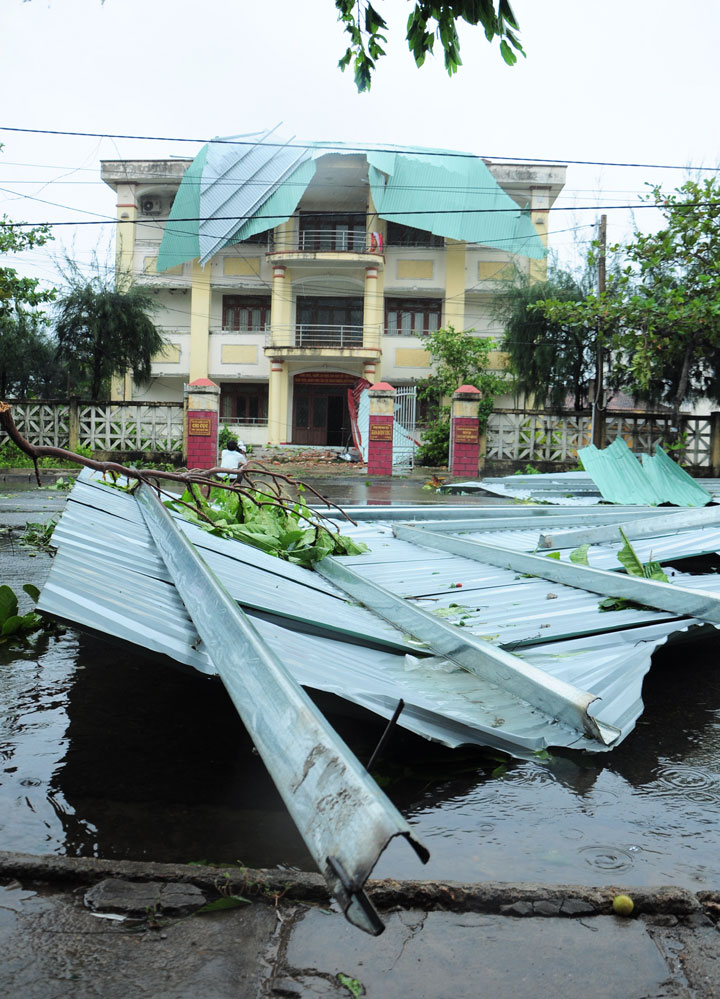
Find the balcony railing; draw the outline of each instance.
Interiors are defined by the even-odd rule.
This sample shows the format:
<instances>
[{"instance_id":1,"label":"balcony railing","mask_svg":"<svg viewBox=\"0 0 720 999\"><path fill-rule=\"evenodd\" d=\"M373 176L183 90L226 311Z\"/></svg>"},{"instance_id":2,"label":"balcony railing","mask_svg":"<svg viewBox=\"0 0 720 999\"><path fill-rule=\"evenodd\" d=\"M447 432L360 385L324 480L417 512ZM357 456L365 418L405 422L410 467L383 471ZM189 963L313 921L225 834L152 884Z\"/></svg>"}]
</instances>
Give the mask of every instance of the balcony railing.
<instances>
[{"instance_id":1,"label":"balcony railing","mask_svg":"<svg viewBox=\"0 0 720 999\"><path fill-rule=\"evenodd\" d=\"M286 242L277 240L271 251L278 253L299 251L304 252L340 252L363 253L373 248L372 236L364 230L356 230L340 228L334 229L302 229L294 237L290 237Z\"/></svg>"},{"instance_id":2,"label":"balcony railing","mask_svg":"<svg viewBox=\"0 0 720 999\"><path fill-rule=\"evenodd\" d=\"M356 348L379 349L380 329L374 327L365 327L361 325L330 325L298 324L292 327L273 327L270 338L272 346L303 349L318 348L327 348L345 349Z\"/></svg>"}]
</instances>

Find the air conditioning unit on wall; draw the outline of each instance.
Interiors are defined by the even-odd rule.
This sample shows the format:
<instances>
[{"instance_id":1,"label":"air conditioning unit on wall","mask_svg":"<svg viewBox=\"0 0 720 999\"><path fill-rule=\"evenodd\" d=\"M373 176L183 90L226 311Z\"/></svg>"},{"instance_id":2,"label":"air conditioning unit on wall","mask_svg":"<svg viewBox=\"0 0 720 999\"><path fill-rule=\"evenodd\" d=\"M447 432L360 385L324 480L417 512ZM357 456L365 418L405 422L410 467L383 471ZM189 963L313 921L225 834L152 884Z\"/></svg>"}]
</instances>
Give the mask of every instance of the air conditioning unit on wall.
<instances>
[{"instance_id":1,"label":"air conditioning unit on wall","mask_svg":"<svg viewBox=\"0 0 720 999\"><path fill-rule=\"evenodd\" d=\"M140 204L141 213L145 215L159 215L161 212L161 202L159 198L142 197Z\"/></svg>"}]
</instances>

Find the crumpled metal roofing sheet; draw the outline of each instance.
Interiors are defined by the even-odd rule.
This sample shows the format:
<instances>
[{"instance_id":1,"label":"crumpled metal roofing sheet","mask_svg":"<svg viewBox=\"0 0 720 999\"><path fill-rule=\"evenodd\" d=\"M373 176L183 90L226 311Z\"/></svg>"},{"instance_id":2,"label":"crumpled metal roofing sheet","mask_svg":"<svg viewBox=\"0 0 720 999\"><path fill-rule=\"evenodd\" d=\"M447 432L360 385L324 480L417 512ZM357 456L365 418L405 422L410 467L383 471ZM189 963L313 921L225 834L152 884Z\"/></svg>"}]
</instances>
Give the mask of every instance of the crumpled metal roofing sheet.
<instances>
[{"instance_id":1,"label":"crumpled metal roofing sheet","mask_svg":"<svg viewBox=\"0 0 720 999\"><path fill-rule=\"evenodd\" d=\"M578 457L606 500L615 503L646 505L669 503L680 506L703 506L712 501L711 494L668 457L658 445L656 457L643 455L641 464L622 438L617 437L608 447L601 450L592 445L578 450Z\"/></svg>"},{"instance_id":2,"label":"crumpled metal roofing sheet","mask_svg":"<svg viewBox=\"0 0 720 999\"><path fill-rule=\"evenodd\" d=\"M358 148L341 143L312 142L294 145L265 132L247 136L235 136L205 145L183 177L164 232L157 263L158 272L199 257L204 264L221 248L274 227L292 215L315 172L315 161L324 154L358 155ZM532 222L529 211L523 211L500 186L480 157L409 147L395 152L368 148L369 183L379 217L406 223L448 238L497 247L519 255L542 259L548 254ZM243 139L244 144L233 144L232 139Z\"/></svg>"},{"instance_id":3,"label":"crumpled metal roofing sheet","mask_svg":"<svg viewBox=\"0 0 720 999\"><path fill-rule=\"evenodd\" d=\"M261 207L267 208L268 201L282 186L283 204L279 214L287 218L294 210L304 190L297 182L295 172L311 155L309 150L293 146L273 134L275 129L256 136L237 136L241 139L258 138L254 145L234 145L228 142L210 143L202 175L199 197L199 234L200 262L205 265L217 251L229 243L243 238L242 229ZM278 224L285 218L267 219L269 229ZM294 184L288 183L292 175Z\"/></svg>"},{"instance_id":4,"label":"crumpled metal roofing sheet","mask_svg":"<svg viewBox=\"0 0 720 999\"><path fill-rule=\"evenodd\" d=\"M552 676L597 695L595 717L622 730L618 743L631 731L642 709L641 686L654 648L672 634L700 624L690 618L635 607L613 613L600 613L598 597L575 587L522 577L517 573L394 539L379 510L348 534L360 533L375 549L367 555L337 561L436 613L462 631L509 650ZM267 620L250 610L255 626L302 684L335 693L388 718L401 697L407 704L399 722L414 732L453 745L466 742L488 745L525 757L550 744L599 750L606 748L562 724L554 723L520 699L441 658L428 658L422 644L406 634L401 639L414 653L348 643L341 635L302 634L291 621ZM136 528L134 502L128 494L80 482L68 499L68 527L58 527L59 551L39 605L51 613L164 654L203 671L213 671L171 584L153 572L150 556L136 560L124 556L123 523L138 552L143 540L128 530ZM236 597L241 603L245 566L253 564L276 578L280 595L307 580L310 605L327 585L310 571L282 562L239 543L214 537L190 525L182 525L189 538L207 552L221 546L235 563ZM110 529L91 504L105 504L119 524ZM708 576L692 577L693 588L710 589ZM345 616L348 604L328 594L326 598ZM378 618L362 610L375 624L378 639L386 633ZM98 544L80 546L76 540L83 531Z\"/></svg>"},{"instance_id":5,"label":"crumpled metal roofing sheet","mask_svg":"<svg viewBox=\"0 0 720 999\"><path fill-rule=\"evenodd\" d=\"M681 507L702 507L712 501L712 496L699 481L695 480L658 445L654 455L642 454L641 459L643 470L658 493L668 502Z\"/></svg>"},{"instance_id":6,"label":"crumpled metal roofing sheet","mask_svg":"<svg viewBox=\"0 0 720 999\"><path fill-rule=\"evenodd\" d=\"M480 157L435 154L428 155L422 150L391 154L368 152L369 176L374 203L380 217L423 229L442 237L482 244L533 258L542 259L547 253L532 222L529 211L522 211L517 204L500 186ZM433 214L424 214L418 227L418 209Z\"/></svg>"},{"instance_id":7,"label":"crumpled metal roofing sheet","mask_svg":"<svg viewBox=\"0 0 720 999\"><path fill-rule=\"evenodd\" d=\"M351 603L346 596L316 574L304 572L301 567L282 561L256 549L211 535L176 515L178 526L202 553L205 560L231 594L243 607L296 619L318 627L399 647L404 645L402 634L364 609ZM165 582L171 582L164 562L151 539L134 503L126 503L126 494L97 485L84 474L73 490L74 501L68 505L55 531L55 543L63 545L63 550L75 550L80 557L96 554L116 566L123 566L145 576L153 576ZM238 555L242 562L242 574L238 570Z\"/></svg>"}]
</instances>

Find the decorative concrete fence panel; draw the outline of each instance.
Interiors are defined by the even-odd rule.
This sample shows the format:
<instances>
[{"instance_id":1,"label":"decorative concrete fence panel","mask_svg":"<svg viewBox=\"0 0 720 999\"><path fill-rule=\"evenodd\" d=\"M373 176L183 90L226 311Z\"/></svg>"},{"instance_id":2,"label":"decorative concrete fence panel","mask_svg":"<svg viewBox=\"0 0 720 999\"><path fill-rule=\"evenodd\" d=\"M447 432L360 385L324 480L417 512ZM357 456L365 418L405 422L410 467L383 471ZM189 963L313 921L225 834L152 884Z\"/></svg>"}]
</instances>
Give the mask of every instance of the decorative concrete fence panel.
<instances>
[{"instance_id":1,"label":"decorative concrete fence panel","mask_svg":"<svg viewBox=\"0 0 720 999\"><path fill-rule=\"evenodd\" d=\"M48 446L67 447L69 442L70 407L68 403L53 401L44 401L32 402L9 400L15 424L22 435L32 444L36 446L44 445ZM6 436L0 431L0 445Z\"/></svg>"},{"instance_id":2,"label":"decorative concrete fence panel","mask_svg":"<svg viewBox=\"0 0 720 999\"><path fill-rule=\"evenodd\" d=\"M611 413L606 413L604 418L606 445L621 436L634 452L654 453L656 445L660 445L666 449L681 450L681 463L689 468L709 468L712 463L712 416L681 415L679 427L671 414Z\"/></svg>"},{"instance_id":3,"label":"decorative concrete fence panel","mask_svg":"<svg viewBox=\"0 0 720 999\"><path fill-rule=\"evenodd\" d=\"M126 451L170 452L182 450L184 406L180 403L95 402L25 401L9 400L16 425L22 434L34 445L74 448L79 445L99 451L121 452ZM0 445L6 435L0 434Z\"/></svg>"},{"instance_id":4,"label":"decorative concrete fence panel","mask_svg":"<svg viewBox=\"0 0 720 999\"><path fill-rule=\"evenodd\" d=\"M183 431L183 404L144 404L128 402L112 403L80 403L78 407L78 443L82 446L105 451L174 451L182 449Z\"/></svg>"},{"instance_id":5,"label":"decorative concrete fence panel","mask_svg":"<svg viewBox=\"0 0 720 999\"><path fill-rule=\"evenodd\" d=\"M530 463L534 461L570 462L577 460L577 450L591 442L591 418L586 414L560 415L542 412L534 413L519 411L496 411L490 415L486 430L487 447L486 454L487 459L522 461Z\"/></svg>"}]
</instances>

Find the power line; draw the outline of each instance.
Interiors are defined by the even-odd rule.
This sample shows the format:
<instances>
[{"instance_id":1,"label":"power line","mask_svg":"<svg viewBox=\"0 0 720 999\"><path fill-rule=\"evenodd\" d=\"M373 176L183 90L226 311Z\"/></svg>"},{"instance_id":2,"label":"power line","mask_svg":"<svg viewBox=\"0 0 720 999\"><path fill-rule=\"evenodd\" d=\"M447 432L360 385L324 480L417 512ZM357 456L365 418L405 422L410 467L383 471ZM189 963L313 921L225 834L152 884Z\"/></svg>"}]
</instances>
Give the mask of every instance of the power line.
<instances>
[{"instance_id":1,"label":"power line","mask_svg":"<svg viewBox=\"0 0 720 999\"><path fill-rule=\"evenodd\" d=\"M398 146L379 146L347 145L340 142L333 143L255 142L249 139L233 138L202 138L157 136L23 128L0 125L0 131L30 134L55 135L72 137L119 139L124 140L213 144L237 146L262 146L270 148L289 148L301 150L321 150L365 153L369 152L402 153L411 155L434 156L554 165L575 165L630 168L718 172L720 168L692 165L646 163L542 158L538 157L494 156L454 151L430 150Z\"/></svg>"},{"instance_id":2,"label":"power line","mask_svg":"<svg viewBox=\"0 0 720 999\"><path fill-rule=\"evenodd\" d=\"M96 221L34 222L2 222L3 226L9 228L20 228L46 225L53 227L66 226L105 225L119 222L123 224L148 225L171 222L175 223L215 221L286 220L287 214L281 215L265 215L198 216L177 218L125 219L121 220L111 219ZM358 210L334 211L314 211L310 214L319 217L335 217L339 214L361 218L378 217L386 219L392 216L413 216L473 214L523 213L523 209L516 205L511 208L473 208L388 211L372 212ZM720 200L708 200L660 206L653 203L606 205L554 206L547 208L527 210L536 214L562 211L566 212L653 209L659 210L663 208L680 211L690 208L700 208L705 207L720 208Z\"/></svg>"}]
</instances>

